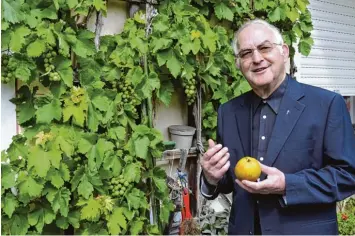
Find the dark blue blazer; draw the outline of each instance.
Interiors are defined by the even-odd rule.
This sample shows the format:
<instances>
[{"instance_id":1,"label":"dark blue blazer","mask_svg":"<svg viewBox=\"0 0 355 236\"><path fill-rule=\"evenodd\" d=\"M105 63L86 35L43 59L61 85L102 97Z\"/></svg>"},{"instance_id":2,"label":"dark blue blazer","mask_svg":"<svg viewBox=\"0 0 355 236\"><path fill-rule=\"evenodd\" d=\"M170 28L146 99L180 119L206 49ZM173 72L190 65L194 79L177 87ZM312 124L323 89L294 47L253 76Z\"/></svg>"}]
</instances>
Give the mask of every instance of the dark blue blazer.
<instances>
[{"instance_id":1,"label":"dark blue blazer","mask_svg":"<svg viewBox=\"0 0 355 236\"><path fill-rule=\"evenodd\" d=\"M239 159L251 154L251 122L250 91L220 106L218 116L217 141L230 149L230 169L219 183L217 188L211 199L215 198L220 193L227 194L233 192L233 200L229 222L228 234L253 234L254 204L258 203L262 234L337 234L336 202L341 200L355 193L355 143L354 134L349 114L342 96L333 92L301 83L287 76L288 84L285 94L281 102L280 107L269 143L267 153L263 162L266 165L275 167L284 172L286 180L286 196L287 206L280 195L261 195L251 194L239 187L235 182L236 178L233 169ZM262 173L261 180L267 177Z\"/></svg>"}]
</instances>

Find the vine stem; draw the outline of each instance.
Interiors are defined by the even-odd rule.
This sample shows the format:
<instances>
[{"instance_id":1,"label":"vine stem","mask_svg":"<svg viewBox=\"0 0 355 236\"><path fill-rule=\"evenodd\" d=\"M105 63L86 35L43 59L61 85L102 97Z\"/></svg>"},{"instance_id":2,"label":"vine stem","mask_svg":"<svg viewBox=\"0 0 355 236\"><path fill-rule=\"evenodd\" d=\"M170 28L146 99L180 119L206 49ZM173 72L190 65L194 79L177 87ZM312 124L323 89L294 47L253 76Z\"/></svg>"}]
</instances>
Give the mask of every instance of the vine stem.
<instances>
[{"instance_id":1,"label":"vine stem","mask_svg":"<svg viewBox=\"0 0 355 236\"><path fill-rule=\"evenodd\" d=\"M101 10L100 12L99 10L96 14L96 21L95 34L95 38L94 40L96 49L98 52L100 45L100 37L103 24L103 19Z\"/></svg>"},{"instance_id":2,"label":"vine stem","mask_svg":"<svg viewBox=\"0 0 355 236\"><path fill-rule=\"evenodd\" d=\"M151 192L150 199L150 223L153 224L158 224L159 206L159 202L160 201L156 200L154 188L152 179L148 179L148 184L150 188ZM153 6L149 3L147 1L146 6L146 22L145 37L148 38L151 31L151 20L153 16L152 15ZM152 99L147 97L146 102L146 111L148 127L153 128L153 112ZM143 57L144 70L145 78L147 79L149 78L148 57L147 52ZM156 161L154 157L151 157L151 165L153 169L156 165Z\"/></svg>"}]
</instances>

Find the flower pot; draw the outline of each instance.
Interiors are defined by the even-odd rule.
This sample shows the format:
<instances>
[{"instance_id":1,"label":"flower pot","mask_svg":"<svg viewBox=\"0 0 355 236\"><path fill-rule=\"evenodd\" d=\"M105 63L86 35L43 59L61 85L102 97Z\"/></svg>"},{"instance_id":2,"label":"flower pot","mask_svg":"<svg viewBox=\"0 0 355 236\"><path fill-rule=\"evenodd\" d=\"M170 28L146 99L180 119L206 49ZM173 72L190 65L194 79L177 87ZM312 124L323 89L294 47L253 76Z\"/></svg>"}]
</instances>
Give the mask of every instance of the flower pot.
<instances>
[{"instance_id":1,"label":"flower pot","mask_svg":"<svg viewBox=\"0 0 355 236\"><path fill-rule=\"evenodd\" d=\"M169 132L171 136L171 140L177 143L175 147L178 149L190 149L191 147L194 134L195 134L196 128L188 126L182 125L173 125L168 127Z\"/></svg>"}]
</instances>

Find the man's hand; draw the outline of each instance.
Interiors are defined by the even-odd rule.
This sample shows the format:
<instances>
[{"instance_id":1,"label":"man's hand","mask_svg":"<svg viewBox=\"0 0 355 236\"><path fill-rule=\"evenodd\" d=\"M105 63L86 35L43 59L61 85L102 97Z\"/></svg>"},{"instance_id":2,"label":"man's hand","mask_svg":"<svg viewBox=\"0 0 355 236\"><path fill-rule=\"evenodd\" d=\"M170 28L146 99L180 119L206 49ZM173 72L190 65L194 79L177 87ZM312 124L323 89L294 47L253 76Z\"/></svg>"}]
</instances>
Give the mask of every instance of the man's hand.
<instances>
[{"instance_id":1,"label":"man's hand","mask_svg":"<svg viewBox=\"0 0 355 236\"><path fill-rule=\"evenodd\" d=\"M204 154L201 161L201 165L203 170L203 173L209 184L213 185L217 185L218 182L228 170L230 165L229 158L228 148L226 147L222 148L222 145L220 144L215 145L214 141L210 139L208 141L209 144L209 148Z\"/></svg>"},{"instance_id":2,"label":"man's hand","mask_svg":"<svg viewBox=\"0 0 355 236\"><path fill-rule=\"evenodd\" d=\"M285 176L283 172L274 167L269 167L260 163L262 172L266 174L267 176L268 177L264 180L259 182L254 182L246 180L240 181L237 178L236 182L238 185L247 191L251 193L262 194L279 194L284 195L285 193Z\"/></svg>"}]
</instances>

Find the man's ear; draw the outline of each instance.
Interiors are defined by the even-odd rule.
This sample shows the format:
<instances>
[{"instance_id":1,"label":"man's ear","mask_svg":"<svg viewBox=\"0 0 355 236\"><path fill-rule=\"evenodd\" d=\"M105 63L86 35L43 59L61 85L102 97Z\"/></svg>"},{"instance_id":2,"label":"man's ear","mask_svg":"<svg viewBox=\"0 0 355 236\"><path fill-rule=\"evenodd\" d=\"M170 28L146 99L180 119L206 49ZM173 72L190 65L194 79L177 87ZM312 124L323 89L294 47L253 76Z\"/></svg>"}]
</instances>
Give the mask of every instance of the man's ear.
<instances>
[{"instance_id":1,"label":"man's ear","mask_svg":"<svg viewBox=\"0 0 355 236\"><path fill-rule=\"evenodd\" d=\"M289 48L287 44L283 44L282 47L282 51L281 53L284 57L284 62L286 62L288 60L289 56Z\"/></svg>"},{"instance_id":2,"label":"man's ear","mask_svg":"<svg viewBox=\"0 0 355 236\"><path fill-rule=\"evenodd\" d=\"M235 64L238 70L239 69L240 71L240 61L238 57L235 57Z\"/></svg>"}]
</instances>

